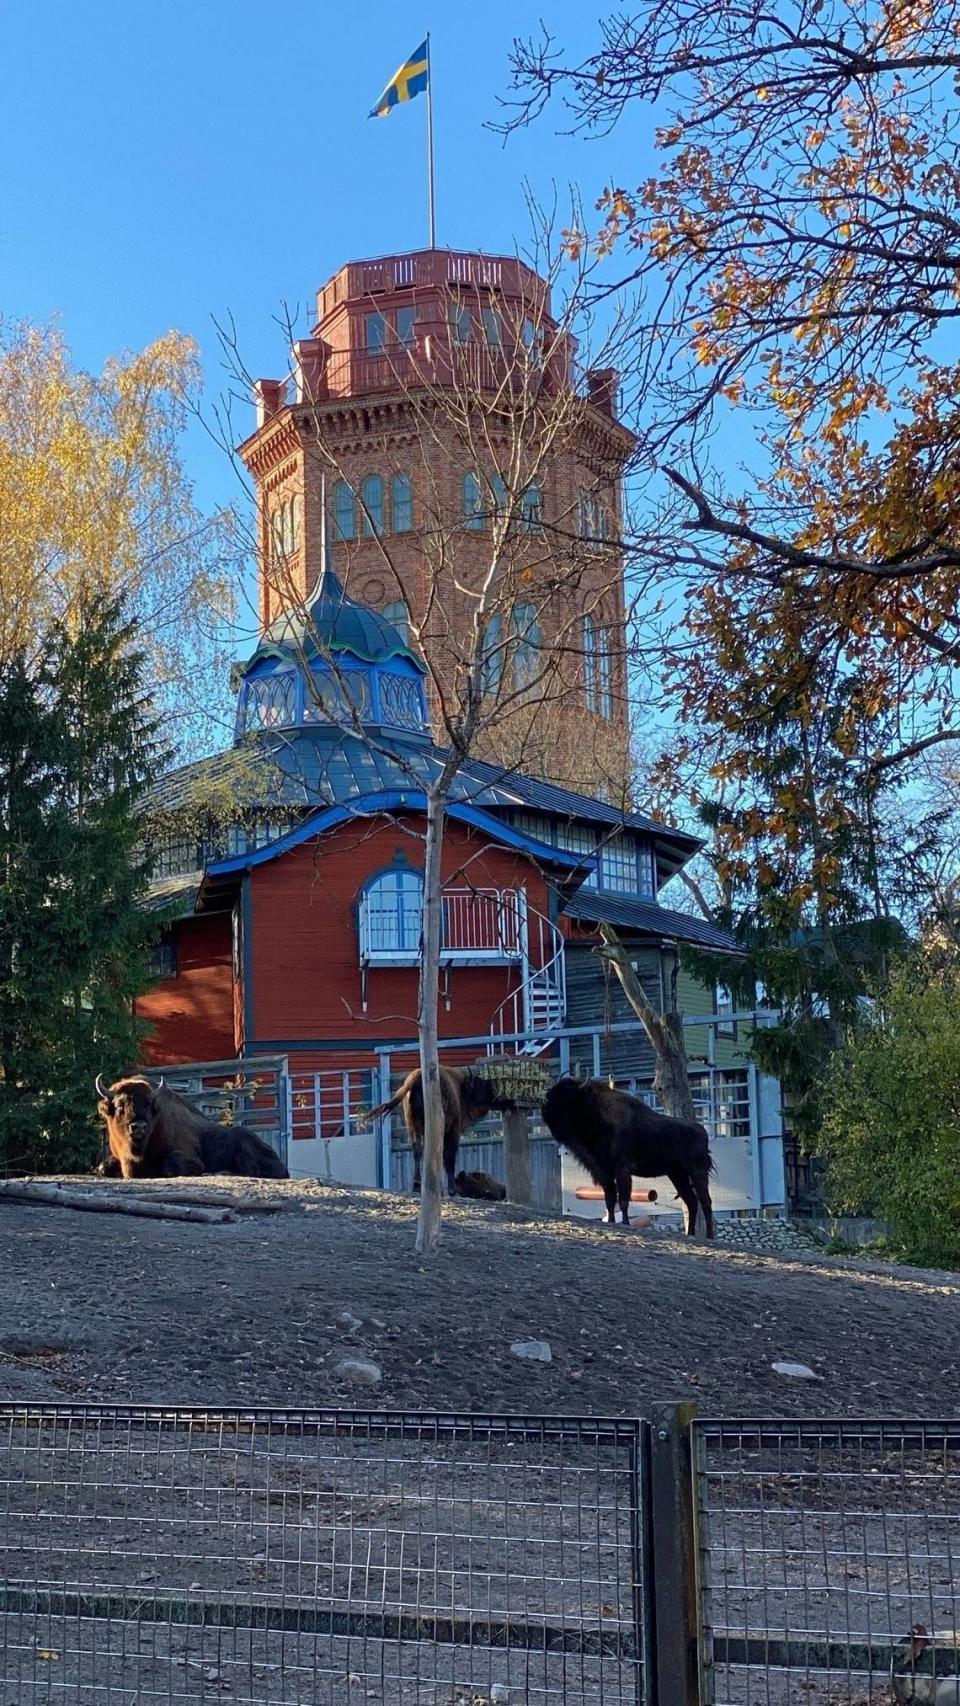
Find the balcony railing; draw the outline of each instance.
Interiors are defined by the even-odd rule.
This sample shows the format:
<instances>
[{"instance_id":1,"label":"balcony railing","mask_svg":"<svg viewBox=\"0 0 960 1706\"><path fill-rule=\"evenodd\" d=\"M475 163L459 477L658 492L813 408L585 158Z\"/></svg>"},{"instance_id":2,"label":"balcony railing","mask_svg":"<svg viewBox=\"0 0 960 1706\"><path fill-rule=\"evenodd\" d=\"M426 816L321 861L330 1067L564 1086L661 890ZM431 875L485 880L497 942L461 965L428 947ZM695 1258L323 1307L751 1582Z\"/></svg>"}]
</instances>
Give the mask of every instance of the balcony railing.
<instances>
[{"instance_id":1,"label":"balcony railing","mask_svg":"<svg viewBox=\"0 0 960 1706\"><path fill-rule=\"evenodd\" d=\"M439 250L429 250L351 263L344 267L319 290L317 296L317 315L320 322L340 304L407 288L456 287L493 288L502 294L525 299L539 308L548 307L546 283L534 271L516 258Z\"/></svg>"},{"instance_id":2,"label":"balcony railing","mask_svg":"<svg viewBox=\"0 0 960 1706\"><path fill-rule=\"evenodd\" d=\"M444 890L441 957L445 962L474 964L521 962L526 952L526 920L525 897L522 890L451 888ZM366 895L361 901L359 923L361 960L368 965L415 965L420 960L420 908L411 906L401 912L372 905Z\"/></svg>"},{"instance_id":3,"label":"balcony railing","mask_svg":"<svg viewBox=\"0 0 960 1706\"><path fill-rule=\"evenodd\" d=\"M288 383L278 403L310 404L367 395L436 386L472 393L498 391L519 396L530 391L533 373L538 373L546 394L553 395L565 385L578 383L571 347L560 338L541 367L525 350L518 350L508 335L500 347L473 337L462 343L451 337L445 324L439 322L434 330L419 330L415 341L408 344L394 339L379 350L355 348L327 352L316 371L299 383Z\"/></svg>"}]
</instances>

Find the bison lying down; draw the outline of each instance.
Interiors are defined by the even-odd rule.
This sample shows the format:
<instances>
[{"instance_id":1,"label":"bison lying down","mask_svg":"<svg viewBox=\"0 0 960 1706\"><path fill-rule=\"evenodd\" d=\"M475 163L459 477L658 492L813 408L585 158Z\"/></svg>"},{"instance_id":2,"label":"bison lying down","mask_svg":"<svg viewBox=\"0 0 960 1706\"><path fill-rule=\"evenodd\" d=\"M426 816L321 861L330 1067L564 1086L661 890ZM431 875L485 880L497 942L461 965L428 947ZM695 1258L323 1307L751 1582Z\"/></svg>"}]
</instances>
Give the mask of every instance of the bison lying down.
<instances>
[{"instance_id":1,"label":"bison lying down","mask_svg":"<svg viewBox=\"0 0 960 1706\"><path fill-rule=\"evenodd\" d=\"M210 1120L185 1099L164 1087L162 1079L156 1087L145 1077L133 1076L121 1079L108 1088L97 1077L98 1111L106 1123L109 1153L101 1168L106 1175L122 1174L125 1179L218 1173L230 1173L250 1177L287 1178L289 1173L271 1147L248 1128L222 1125Z\"/></svg>"},{"instance_id":2,"label":"bison lying down","mask_svg":"<svg viewBox=\"0 0 960 1706\"><path fill-rule=\"evenodd\" d=\"M515 1106L510 1099L496 1097L490 1080L467 1068L439 1068L444 1117L443 1162L450 1197L457 1194L456 1163L462 1133L494 1110L506 1110ZM418 1067L408 1075L391 1099L367 1113L366 1120L373 1120L400 1106L414 1155L414 1191L421 1189L421 1171L424 1130L424 1118L421 1072Z\"/></svg>"},{"instance_id":3,"label":"bison lying down","mask_svg":"<svg viewBox=\"0 0 960 1706\"><path fill-rule=\"evenodd\" d=\"M624 1226L628 1224L632 1176L669 1178L686 1208L688 1235L695 1235L698 1206L702 1210L707 1238L715 1235L709 1180L713 1167L705 1127L659 1114L637 1098L597 1080L582 1082L564 1076L550 1089L542 1105L543 1117L554 1138L574 1155L604 1192L608 1224L615 1224L615 1208L618 1201Z\"/></svg>"}]
</instances>

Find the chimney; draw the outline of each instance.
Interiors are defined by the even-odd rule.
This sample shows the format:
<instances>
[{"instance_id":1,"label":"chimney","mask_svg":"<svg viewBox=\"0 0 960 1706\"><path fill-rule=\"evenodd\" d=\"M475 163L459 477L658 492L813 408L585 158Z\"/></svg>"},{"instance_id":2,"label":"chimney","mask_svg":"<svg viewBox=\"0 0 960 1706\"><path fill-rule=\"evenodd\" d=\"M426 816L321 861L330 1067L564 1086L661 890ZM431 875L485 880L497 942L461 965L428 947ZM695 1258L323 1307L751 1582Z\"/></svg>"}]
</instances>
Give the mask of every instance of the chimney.
<instances>
[{"instance_id":1,"label":"chimney","mask_svg":"<svg viewBox=\"0 0 960 1706\"><path fill-rule=\"evenodd\" d=\"M323 340L316 338L307 338L295 342L292 349L295 392L295 402L312 404L326 394L324 375L326 346Z\"/></svg>"},{"instance_id":2,"label":"chimney","mask_svg":"<svg viewBox=\"0 0 960 1706\"><path fill-rule=\"evenodd\" d=\"M619 384L619 374L615 368L600 368L588 369L585 375L589 399L598 409L611 418L617 419Z\"/></svg>"},{"instance_id":3,"label":"chimney","mask_svg":"<svg viewBox=\"0 0 960 1706\"><path fill-rule=\"evenodd\" d=\"M285 405L285 382L280 380L261 379L254 382L253 389L256 412L257 429L261 427Z\"/></svg>"}]
</instances>

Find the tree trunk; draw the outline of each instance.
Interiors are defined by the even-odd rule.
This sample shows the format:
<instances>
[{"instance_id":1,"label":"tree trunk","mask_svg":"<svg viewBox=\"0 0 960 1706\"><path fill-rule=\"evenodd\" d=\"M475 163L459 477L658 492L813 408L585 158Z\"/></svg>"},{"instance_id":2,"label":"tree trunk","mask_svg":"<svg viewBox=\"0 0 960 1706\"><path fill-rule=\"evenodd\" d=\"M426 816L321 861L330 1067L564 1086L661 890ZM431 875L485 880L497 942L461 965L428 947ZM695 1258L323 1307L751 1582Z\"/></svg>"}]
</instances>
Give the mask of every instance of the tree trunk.
<instances>
[{"instance_id":1,"label":"tree trunk","mask_svg":"<svg viewBox=\"0 0 960 1706\"><path fill-rule=\"evenodd\" d=\"M423 1099L424 1135L419 1213L415 1248L419 1254L427 1255L435 1249L440 1239L444 1117L439 1074L438 1015L442 912L442 856L445 820L445 796L428 796L424 870L422 939L418 1023Z\"/></svg>"},{"instance_id":2,"label":"tree trunk","mask_svg":"<svg viewBox=\"0 0 960 1706\"><path fill-rule=\"evenodd\" d=\"M676 1010L660 1014L650 1001L614 928L606 923L599 926L604 945L604 956L617 976L627 999L643 1026L653 1049L655 1058L654 1088L666 1113L672 1117L695 1122L699 1121L689 1084L689 1067L681 1014Z\"/></svg>"}]
</instances>

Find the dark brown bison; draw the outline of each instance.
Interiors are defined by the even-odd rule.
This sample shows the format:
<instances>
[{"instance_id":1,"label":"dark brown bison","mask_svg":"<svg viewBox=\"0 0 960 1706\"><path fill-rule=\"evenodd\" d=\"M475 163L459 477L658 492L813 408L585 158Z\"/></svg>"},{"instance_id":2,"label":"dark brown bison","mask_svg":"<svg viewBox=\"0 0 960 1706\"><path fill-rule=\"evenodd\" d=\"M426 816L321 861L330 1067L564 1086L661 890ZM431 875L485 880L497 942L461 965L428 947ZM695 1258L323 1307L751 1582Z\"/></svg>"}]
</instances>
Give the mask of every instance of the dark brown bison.
<instances>
[{"instance_id":1,"label":"dark brown bison","mask_svg":"<svg viewBox=\"0 0 960 1706\"><path fill-rule=\"evenodd\" d=\"M250 1177L288 1178L288 1171L270 1146L248 1128L222 1125L210 1120L176 1093L139 1075L124 1078L107 1088L99 1075L96 1082L99 1112L106 1125L109 1153L101 1168L107 1176L120 1174L125 1178L149 1178L210 1173L233 1173Z\"/></svg>"},{"instance_id":2,"label":"dark brown bison","mask_svg":"<svg viewBox=\"0 0 960 1706\"><path fill-rule=\"evenodd\" d=\"M462 1133L494 1110L506 1110L515 1106L510 1099L497 1097L490 1080L470 1069L439 1067L444 1117L443 1162L450 1197L457 1194L455 1174L458 1149ZM390 1100L370 1111L366 1118L371 1121L400 1106L414 1155L413 1191L420 1190L424 1126L423 1100L420 1068L416 1068L408 1075Z\"/></svg>"},{"instance_id":3,"label":"dark brown bison","mask_svg":"<svg viewBox=\"0 0 960 1706\"><path fill-rule=\"evenodd\" d=\"M608 1224L616 1224L615 1209L618 1201L623 1224L628 1225L632 1175L647 1178L667 1176L685 1206L688 1235L695 1235L698 1206L702 1210L707 1238L715 1236L709 1177L714 1168L705 1127L656 1113L641 1100L595 1079L583 1082L564 1076L551 1087L542 1105L543 1118L554 1138L574 1155L604 1192Z\"/></svg>"},{"instance_id":4,"label":"dark brown bison","mask_svg":"<svg viewBox=\"0 0 960 1706\"><path fill-rule=\"evenodd\" d=\"M504 1185L481 1170L461 1171L456 1174L455 1183L458 1194L466 1198L491 1201L502 1201L506 1199L506 1189Z\"/></svg>"}]
</instances>

